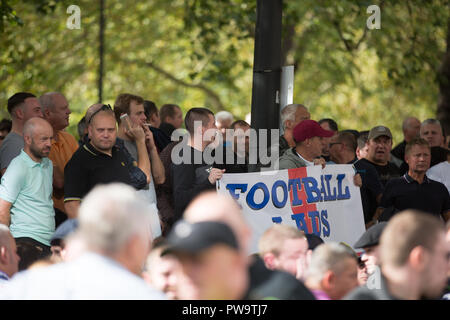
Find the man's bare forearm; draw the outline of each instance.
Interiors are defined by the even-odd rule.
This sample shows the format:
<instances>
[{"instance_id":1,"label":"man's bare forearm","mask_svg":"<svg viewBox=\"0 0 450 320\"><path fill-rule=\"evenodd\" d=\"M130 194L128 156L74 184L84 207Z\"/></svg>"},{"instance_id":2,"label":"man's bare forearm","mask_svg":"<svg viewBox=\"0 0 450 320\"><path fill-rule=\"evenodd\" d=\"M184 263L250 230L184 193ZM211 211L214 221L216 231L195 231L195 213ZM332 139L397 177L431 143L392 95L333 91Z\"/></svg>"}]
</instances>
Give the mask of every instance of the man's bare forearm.
<instances>
[{"instance_id":1,"label":"man's bare forearm","mask_svg":"<svg viewBox=\"0 0 450 320\"><path fill-rule=\"evenodd\" d=\"M162 162L159 156L156 148L153 148L149 153L150 157L152 174L154 181L155 184L163 184L165 181L165 170Z\"/></svg>"},{"instance_id":2,"label":"man's bare forearm","mask_svg":"<svg viewBox=\"0 0 450 320\"><path fill-rule=\"evenodd\" d=\"M9 227L10 225L10 213L11 203L8 202L2 199L0 199L0 224L3 224Z\"/></svg>"}]
</instances>

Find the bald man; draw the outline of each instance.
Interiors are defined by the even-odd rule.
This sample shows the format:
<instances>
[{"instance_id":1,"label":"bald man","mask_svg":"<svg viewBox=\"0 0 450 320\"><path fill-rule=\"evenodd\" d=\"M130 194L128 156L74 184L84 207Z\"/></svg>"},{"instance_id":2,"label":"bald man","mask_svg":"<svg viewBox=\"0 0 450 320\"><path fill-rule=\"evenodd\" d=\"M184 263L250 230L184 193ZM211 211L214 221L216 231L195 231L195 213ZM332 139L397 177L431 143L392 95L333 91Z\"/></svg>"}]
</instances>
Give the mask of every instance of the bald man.
<instances>
[{"instance_id":1,"label":"bald man","mask_svg":"<svg viewBox=\"0 0 450 320\"><path fill-rule=\"evenodd\" d=\"M19 270L24 270L35 261L45 257L50 254L50 240L55 228L54 211L52 197L52 186L53 168L52 163L48 158L51 148L53 133L52 127L46 120L36 117L30 119L25 123L23 131L24 141L24 147L19 155L12 160L1 180L0 191L0 223L7 225L16 241L18 254L20 258Z\"/></svg>"},{"instance_id":2,"label":"bald man","mask_svg":"<svg viewBox=\"0 0 450 320\"><path fill-rule=\"evenodd\" d=\"M64 130L69 124L69 117L71 113L68 102L63 94L56 92L51 92L43 94L39 99L44 117L51 125L54 133L51 150L49 157L53 165L53 199L55 211L55 223L57 227L67 219L64 206L64 167L78 148L78 144L75 138L69 133Z\"/></svg>"},{"instance_id":3,"label":"bald man","mask_svg":"<svg viewBox=\"0 0 450 320\"><path fill-rule=\"evenodd\" d=\"M306 288L302 282L298 280L292 275L286 272L275 270L270 270L266 268L263 261L259 257L247 255L250 253L251 230L246 221L238 204L230 196L226 196L210 191L201 194L192 201L186 209L183 216L185 220L192 223L206 221L214 221L224 223L230 227L234 233L239 246L240 252L247 261L250 281L246 296L247 299L261 299L270 297L280 299L314 300L315 299L311 292Z\"/></svg>"},{"instance_id":4,"label":"bald man","mask_svg":"<svg viewBox=\"0 0 450 320\"><path fill-rule=\"evenodd\" d=\"M65 167L64 174L64 203L65 211L69 218L77 218L78 214L78 209L83 198L89 191L99 184L106 184L114 182L120 182L132 186L136 189L142 188L149 183L149 177L137 166L140 165L128 157L124 151L125 149L118 146L116 142L117 131L116 124L116 119L113 110L109 105L99 104L90 106L86 113L86 121L88 124L88 130L89 140L75 152ZM130 129L136 137L140 133L142 140L145 134L141 127L135 127ZM146 148L140 149L140 152L147 152ZM144 185L134 183L143 181Z\"/></svg>"}]
</instances>

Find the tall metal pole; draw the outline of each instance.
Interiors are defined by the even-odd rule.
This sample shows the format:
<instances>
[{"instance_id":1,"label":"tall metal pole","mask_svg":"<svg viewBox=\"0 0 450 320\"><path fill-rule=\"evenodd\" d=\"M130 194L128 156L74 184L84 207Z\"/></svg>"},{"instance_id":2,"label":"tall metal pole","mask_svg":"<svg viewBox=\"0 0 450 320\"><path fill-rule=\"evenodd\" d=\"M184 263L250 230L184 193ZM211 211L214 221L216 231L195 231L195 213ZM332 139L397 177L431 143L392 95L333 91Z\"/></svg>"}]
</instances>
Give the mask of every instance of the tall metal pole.
<instances>
[{"instance_id":1,"label":"tall metal pole","mask_svg":"<svg viewBox=\"0 0 450 320\"><path fill-rule=\"evenodd\" d=\"M251 116L251 127L257 130L264 129L278 129L279 123L279 99L281 67L281 40L282 18L282 0L257 0L257 13L255 33L254 59ZM257 152L259 161L262 154L273 154L272 150L270 146L276 147L278 141L271 141L271 134L269 133L266 140L261 138L258 134L258 147L252 152ZM249 165L249 172L259 171L258 165Z\"/></svg>"},{"instance_id":2,"label":"tall metal pole","mask_svg":"<svg viewBox=\"0 0 450 320\"><path fill-rule=\"evenodd\" d=\"M101 103L103 99L103 90L104 56L104 28L105 24L104 11L104 0L100 0L100 11L99 32L99 61L98 82L98 95L99 103Z\"/></svg>"},{"instance_id":3,"label":"tall metal pole","mask_svg":"<svg viewBox=\"0 0 450 320\"><path fill-rule=\"evenodd\" d=\"M281 66L281 41L282 19L282 0L257 0L257 12L255 36L254 60L251 117L251 123L253 128L258 129L274 129L279 127L279 98Z\"/></svg>"}]
</instances>

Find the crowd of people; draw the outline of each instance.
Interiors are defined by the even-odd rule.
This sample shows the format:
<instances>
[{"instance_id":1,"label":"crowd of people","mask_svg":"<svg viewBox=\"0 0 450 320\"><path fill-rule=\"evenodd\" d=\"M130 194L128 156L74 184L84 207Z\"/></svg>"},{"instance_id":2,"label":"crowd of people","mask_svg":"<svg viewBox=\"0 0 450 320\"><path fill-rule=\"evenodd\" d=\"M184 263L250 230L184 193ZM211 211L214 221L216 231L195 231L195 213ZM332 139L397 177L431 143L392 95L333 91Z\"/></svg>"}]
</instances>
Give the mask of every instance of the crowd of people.
<instances>
[{"instance_id":1,"label":"crowd of people","mask_svg":"<svg viewBox=\"0 0 450 320\"><path fill-rule=\"evenodd\" d=\"M123 93L118 95L113 106L100 103L90 105L78 125L79 141L66 130L71 112L66 96L57 92L45 93L39 97L27 92L19 92L9 98L7 108L12 120L0 121L0 298L5 299L274 299L304 300L377 299L450 299L450 172L449 139L438 120L428 119L422 122L411 116L403 121L403 141L393 149L393 137L389 128L379 125L365 131L340 130L335 120L327 118L316 121L306 106L299 104L288 105L281 110L282 134L273 144L280 156L275 161L279 170L319 165L353 165L354 183L360 190L366 231L355 244L334 243L286 224L273 224L259 239L258 253L249 254L252 230L235 199L216 193L216 184L224 174L258 172L267 164L252 162L251 125L226 111L215 113L206 108L190 108L185 115L177 104L164 104L159 110L153 102L133 94Z\"/></svg>"}]
</instances>

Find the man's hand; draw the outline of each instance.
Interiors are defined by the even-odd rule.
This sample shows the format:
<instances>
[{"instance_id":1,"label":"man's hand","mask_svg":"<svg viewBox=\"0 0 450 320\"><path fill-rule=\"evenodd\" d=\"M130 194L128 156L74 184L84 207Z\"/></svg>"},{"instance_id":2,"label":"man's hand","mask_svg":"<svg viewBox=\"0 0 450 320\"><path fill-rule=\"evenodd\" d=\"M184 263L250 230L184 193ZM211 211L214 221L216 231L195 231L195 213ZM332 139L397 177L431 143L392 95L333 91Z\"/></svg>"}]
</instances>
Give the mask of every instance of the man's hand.
<instances>
[{"instance_id":1,"label":"man's hand","mask_svg":"<svg viewBox=\"0 0 450 320\"><path fill-rule=\"evenodd\" d=\"M355 186L360 187L362 187L362 179L359 173L358 173L356 174L355 175L353 181L355 185Z\"/></svg>"},{"instance_id":2,"label":"man's hand","mask_svg":"<svg viewBox=\"0 0 450 320\"><path fill-rule=\"evenodd\" d=\"M321 165L323 170L324 167L325 169L326 163L326 162L324 158L320 157L321 158L317 158L313 160L314 165Z\"/></svg>"},{"instance_id":3,"label":"man's hand","mask_svg":"<svg viewBox=\"0 0 450 320\"><path fill-rule=\"evenodd\" d=\"M145 137L146 137L144 130L141 126L131 126L130 124L129 129L130 127L129 131L127 128L124 129L126 134L133 140L137 142L140 141L145 141Z\"/></svg>"},{"instance_id":4,"label":"man's hand","mask_svg":"<svg viewBox=\"0 0 450 320\"><path fill-rule=\"evenodd\" d=\"M144 133L145 135L145 139L146 145L148 149L148 151L151 151L155 149L156 147L154 140L153 134L149 128L147 127L149 126L143 126Z\"/></svg>"},{"instance_id":5,"label":"man's hand","mask_svg":"<svg viewBox=\"0 0 450 320\"><path fill-rule=\"evenodd\" d=\"M223 174L225 171L225 169L222 169L212 168L210 173L208 179L209 180L211 184L213 184L218 180L222 178Z\"/></svg>"}]
</instances>

